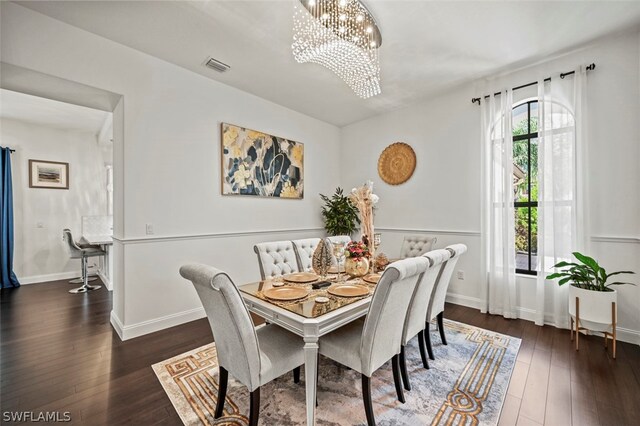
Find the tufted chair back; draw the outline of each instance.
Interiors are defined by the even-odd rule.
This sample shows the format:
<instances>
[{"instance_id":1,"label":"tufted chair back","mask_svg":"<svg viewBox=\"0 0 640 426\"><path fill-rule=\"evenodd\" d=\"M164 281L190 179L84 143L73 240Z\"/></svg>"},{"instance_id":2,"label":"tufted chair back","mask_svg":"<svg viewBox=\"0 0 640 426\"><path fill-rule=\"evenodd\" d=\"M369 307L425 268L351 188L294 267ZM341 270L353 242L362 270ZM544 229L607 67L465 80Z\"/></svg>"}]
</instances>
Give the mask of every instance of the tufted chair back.
<instances>
[{"instance_id":1,"label":"tufted chair back","mask_svg":"<svg viewBox=\"0 0 640 426\"><path fill-rule=\"evenodd\" d=\"M400 353L401 341L403 329L400 325L404 324L410 302L419 278L427 269L429 265L428 259L421 257L399 260L387 267L375 288L368 313L365 320L361 343L362 373L369 377L378 368L394 356Z\"/></svg>"},{"instance_id":2,"label":"tufted chair back","mask_svg":"<svg viewBox=\"0 0 640 426\"><path fill-rule=\"evenodd\" d=\"M400 258L402 259L412 257L417 257L422 255L432 250L434 245L437 241L437 238L432 236L412 235L410 236L405 236L401 249Z\"/></svg>"},{"instance_id":3,"label":"tufted chair back","mask_svg":"<svg viewBox=\"0 0 640 426\"><path fill-rule=\"evenodd\" d=\"M467 251L467 246L463 244L454 244L446 247L446 250L450 252L451 256L443 266L437 282L434 288L430 306L427 315L427 320L430 321L436 317L440 313L444 311L444 307L446 295L454 269L460 256Z\"/></svg>"},{"instance_id":4,"label":"tufted chair back","mask_svg":"<svg viewBox=\"0 0 640 426\"><path fill-rule=\"evenodd\" d=\"M78 246L74 240L70 229L63 229L63 240L71 258L82 258L82 249Z\"/></svg>"},{"instance_id":5,"label":"tufted chair back","mask_svg":"<svg viewBox=\"0 0 640 426\"><path fill-rule=\"evenodd\" d=\"M258 257L258 261L260 269L261 279L263 280L276 277L295 272L300 272L292 241L278 241L276 242L267 242L254 245L254 250Z\"/></svg>"},{"instance_id":6,"label":"tufted chair back","mask_svg":"<svg viewBox=\"0 0 640 426\"><path fill-rule=\"evenodd\" d=\"M182 277L192 282L205 309L215 341L219 365L229 371L232 376L248 387L251 392L260 386L260 376L261 364L258 340L249 312L237 288L227 274L213 267L201 264L191 264L180 267L180 273Z\"/></svg>"},{"instance_id":7,"label":"tufted chair back","mask_svg":"<svg viewBox=\"0 0 640 426\"><path fill-rule=\"evenodd\" d=\"M402 341L402 345L407 345L410 340L425 328L425 321L433 290L445 262L450 258L451 254L448 250L442 249L431 251L423 255L429 262L429 266L422 278L417 285L410 303L407 317L405 322Z\"/></svg>"},{"instance_id":8,"label":"tufted chair back","mask_svg":"<svg viewBox=\"0 0 640 426\"><path fill-rule=\"evenodd\" d=\"M310 238L308 239L301 239L292 241L298 265L299 271L308 271L312 270L312 258L315 251L320 241L320 238Z\"/></svg>"}]
</instances>

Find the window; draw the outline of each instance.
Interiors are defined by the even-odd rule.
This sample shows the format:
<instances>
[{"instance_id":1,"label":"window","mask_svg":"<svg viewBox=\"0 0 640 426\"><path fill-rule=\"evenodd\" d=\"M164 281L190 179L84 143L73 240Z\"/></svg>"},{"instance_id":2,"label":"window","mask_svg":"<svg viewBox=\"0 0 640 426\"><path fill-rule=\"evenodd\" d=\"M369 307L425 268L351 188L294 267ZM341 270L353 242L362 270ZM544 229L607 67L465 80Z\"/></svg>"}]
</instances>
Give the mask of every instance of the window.
<instances>
[{"instance_id":1,"label":"window","mask_svg":"<svg viewBox=\"0 0 640 426\"><path fill-rule=\"evenodd\" d=\"M520 104L513 108L512 118L513 138L513 181L515 216L515 235L516 273L536 275L537 256L538 178L537 174L538 168L538 130L537 126L538 108L538 102L534 100Z\"/></svg>"}]
</instances>

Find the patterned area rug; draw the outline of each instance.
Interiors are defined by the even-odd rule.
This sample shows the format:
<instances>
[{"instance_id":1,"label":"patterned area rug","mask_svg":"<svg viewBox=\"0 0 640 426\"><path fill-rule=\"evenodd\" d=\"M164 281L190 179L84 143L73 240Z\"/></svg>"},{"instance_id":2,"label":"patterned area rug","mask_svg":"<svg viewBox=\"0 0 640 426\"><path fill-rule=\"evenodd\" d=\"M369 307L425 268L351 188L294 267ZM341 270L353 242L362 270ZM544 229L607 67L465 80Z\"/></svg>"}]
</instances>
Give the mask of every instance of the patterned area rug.
<instances>
[{"instance_id":1,"label":"patterned area rug","mask_svg":"<svg viewBox=\"0 0 640 426\"><path fill-rule=\"evenodd\" d=\"M413 390L405 392L406 404L397 402L390 362L378 370L372 378L372 397L377 425L497 425L520 345L519 339L457 322L445 320L448 345L442 345L437 331L432 325L432 338L435 360L430 362L431 370L423 369L415 337L406 351L407 366ZM248 389L230 377L224 417L214 420L217 389L217 362L215 344L213 343L153 365L153 369L185 425L233 425L244 426L248 424ZM318 425L361 425L366 423L362 399L360 374L321 356L319 370L317 420ZM300 425L305 423L305 400L304 371L299 384L294 384L292 374L287 374L261 388L260 424L265 425Z\"/></svg>"}]
</instances>

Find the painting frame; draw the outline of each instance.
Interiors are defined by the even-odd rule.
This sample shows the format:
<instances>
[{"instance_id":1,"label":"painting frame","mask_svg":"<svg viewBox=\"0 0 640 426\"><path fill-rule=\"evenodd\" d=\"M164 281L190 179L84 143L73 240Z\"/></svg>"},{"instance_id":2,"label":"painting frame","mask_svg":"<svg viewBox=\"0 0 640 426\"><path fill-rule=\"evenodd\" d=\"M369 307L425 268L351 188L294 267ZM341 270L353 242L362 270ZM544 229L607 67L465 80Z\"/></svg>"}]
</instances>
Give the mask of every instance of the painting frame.
<instances>
[{"instance_id":1,"label":"painting frame","mask_svg":"<svg viewBox=\"0 0 640 426\"><path fill-rule=\"evenodd\" d=\"M57 189L68 190L69 188L69 163L45 160L29 159L29 188Z\"/></svg>"},{"instance_id":2,"label":"painting frame","mask_svg":"<svg viewBox=\"0 0 640 426\"><path fill-rule=\"evenodd\" d=\"M304 143L227 122L220 122L220 187L222 196L242 196L296 200L304 200Z\"/></svg>"}]
</instances>

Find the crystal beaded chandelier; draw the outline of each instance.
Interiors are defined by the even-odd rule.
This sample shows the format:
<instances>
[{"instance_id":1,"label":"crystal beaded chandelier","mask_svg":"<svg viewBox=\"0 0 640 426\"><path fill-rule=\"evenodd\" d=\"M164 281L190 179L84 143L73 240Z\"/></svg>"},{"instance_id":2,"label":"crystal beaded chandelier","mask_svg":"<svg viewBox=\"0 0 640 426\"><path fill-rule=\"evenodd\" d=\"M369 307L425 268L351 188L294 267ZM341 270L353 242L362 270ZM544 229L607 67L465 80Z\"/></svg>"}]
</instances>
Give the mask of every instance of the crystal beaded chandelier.
<instances>
[{"instance_id":1,"label":"crystal beaded chandelier","mask_svg":"<svg viewBox=\"0 0 640 426\"><path fill-rule=\"evenodd\" d=\"M320 64L331 70L345 81L359 97L366 98L381 94L378 49L382 41L381 35L375 20L367 8L358 0L300 0L294 2L293 37L292 49L295 60L300 63L310 62Z\"/></svg>"}]
</instances>

